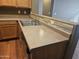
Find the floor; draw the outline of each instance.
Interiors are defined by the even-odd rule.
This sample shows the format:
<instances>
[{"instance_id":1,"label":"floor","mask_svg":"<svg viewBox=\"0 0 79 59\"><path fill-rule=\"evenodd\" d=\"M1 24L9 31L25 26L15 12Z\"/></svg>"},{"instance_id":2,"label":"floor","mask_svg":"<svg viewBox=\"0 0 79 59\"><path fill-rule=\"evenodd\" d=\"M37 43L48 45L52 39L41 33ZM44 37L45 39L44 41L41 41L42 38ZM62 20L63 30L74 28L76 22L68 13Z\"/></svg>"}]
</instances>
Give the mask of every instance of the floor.
<instances>
[{"instance_id":1,"label":"floor","mask_svg":"<svg viewBox=\"0 0 79 59\"><path fill-rule=\"evenodd\" d=\"M72 59L79 59L79 39L78 41L74 54Z\"/></svg>"},{"instance_id":2,"label":"floor","mask_svg":"<svg viewBox=\"0 0 79 59\"><path fill-rule=\"evenodd\" d=\"M8 41L4 41L0 42L0 59L27 59L24 54L23 51L22 47L20 45L19 40L12 40Z\"/></svg>"}]
</instances>

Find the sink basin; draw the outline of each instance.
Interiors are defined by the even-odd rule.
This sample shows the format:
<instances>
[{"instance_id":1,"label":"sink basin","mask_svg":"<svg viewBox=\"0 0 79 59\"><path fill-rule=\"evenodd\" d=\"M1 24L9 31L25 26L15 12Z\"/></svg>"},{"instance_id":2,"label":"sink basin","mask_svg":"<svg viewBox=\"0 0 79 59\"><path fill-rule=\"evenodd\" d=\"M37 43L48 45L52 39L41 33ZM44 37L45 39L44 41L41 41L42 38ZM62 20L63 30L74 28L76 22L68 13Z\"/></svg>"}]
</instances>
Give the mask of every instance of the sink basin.
<instances>
[{"instance_id":1,"label":"sink basin","mask_svg":"<svg viewBox=\"0 0 79 59\"><path fill-rule=\"evenodd\" d=\"M20 20L20 21L23 27L24 26L35 26L40 25L40 22L37 20L33 20L27 19L29 20Z\"/></svg>"}]
</instances>

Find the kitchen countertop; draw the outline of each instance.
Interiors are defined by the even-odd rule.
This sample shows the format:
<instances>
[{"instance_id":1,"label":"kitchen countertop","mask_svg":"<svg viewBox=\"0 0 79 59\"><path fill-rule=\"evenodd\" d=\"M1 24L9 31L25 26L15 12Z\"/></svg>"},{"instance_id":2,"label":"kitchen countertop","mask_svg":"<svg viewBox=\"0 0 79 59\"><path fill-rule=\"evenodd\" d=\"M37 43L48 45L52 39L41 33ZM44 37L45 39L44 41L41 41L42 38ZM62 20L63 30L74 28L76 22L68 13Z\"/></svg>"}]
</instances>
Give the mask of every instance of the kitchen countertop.
<instances>
[{"instance_id":1,"label":"kitchen countertop","mask_svg":"<svg viewBox=\"0 0 79 59\"><path fill-rule=\"evenodd\" d=\"M25 15L0 15L0 20L23 20L29 18L29 16Z\"/></svg>"},{"instance_id":2,"label":"kitchen countertop","mask_svg":"<svg viewBox=\"0 0 79 59\"><path fill-rule=\"evenodd\" d=\"M60 42L67 40L69 40L69 37L66 37L62 35L54 30L50 28L45 25L33 26L22 26L19 20L20 20L24 19L22 20L26 19L26 16L25 18L21 17L23 18L17 18L18 17L14 18L15 17L11 18L13 17L9 18L10 17L5 18L1 17L3 18L0 18L0 20L18 20L19 24L21 27L23 33L26 41L30 50L32 50L32 49L44 46L51 44L57 43ZM27 17L27 19L28 18L30 17Z\"/></svg>"},{"instance_id":3,"label":"kitchen countertop","mask_svg":"<svg viewBox=\"0 0 79 59\"><path fill-rule=\"evenodd\" d=\"M54 31L54 30L43 25L38 25L40 26L21 26L24 36L30 50L32 50L32 49L44 46L51 44L57 43L60 42L67 40L68 40L68 38L64 36L59 33ZM20 23L20 25L21 25L21 24Z\"/></svg>"}]
</instances>

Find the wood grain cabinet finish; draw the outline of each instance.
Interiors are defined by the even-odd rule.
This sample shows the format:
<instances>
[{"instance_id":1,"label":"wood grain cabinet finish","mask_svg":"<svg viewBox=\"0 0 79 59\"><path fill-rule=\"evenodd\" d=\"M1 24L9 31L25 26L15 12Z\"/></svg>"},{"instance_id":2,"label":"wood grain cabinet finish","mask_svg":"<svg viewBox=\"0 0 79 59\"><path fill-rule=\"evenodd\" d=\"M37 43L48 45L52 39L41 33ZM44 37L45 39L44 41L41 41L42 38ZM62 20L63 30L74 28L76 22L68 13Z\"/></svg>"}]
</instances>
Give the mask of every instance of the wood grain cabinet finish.
<instances>
[{"instance_id":1,"label":"wood grain cabinet finish","mask_svg":"<svg viewBox=\"0 0 79 59\"><path fill-rule=\"evenodd\" d=\"M17 26L17 22L15 21L0 21L0 38L3 39L4 39L17 38L18 37L17 33L18 27Z\"/></svg>"},{"instance_id":2,"label":"wood grain cabinet finish","mask_svg":"<svg viewBox=\"0 0 79 59\"><path fill-rule=\"evenodd\" d=\"M28 7L29 5L29 0L17 0L17 7Z\"/></svg>"},{"instance_id":3,"label":"wood grain cabinet finish","mask_svg":"<svg viewBox=\"0 0 79 59\"><path fill-rule=\"evenodd\" d=\"M16 6L16 0L9 0L10 7L11 6Z\"/></svg>"},{"instance_id":4,"label":"wood grain cabinet finish","mask_svg":"<svg viewBox=\"0 0 79 59\"><path fill-rule=\"evenodd\" d=\"M22 40L18 39L17 42L17 55L18 59L28 59L28 56L26 52L27 51L25 47L23 46L25 46Z\"/></svg>"},{"instance_id":5,"label":"wood grain cabinet finish","mask_svg":"<svg viewBox=\"0 0 79 59\"><path fill-rule=\"evenodd\" d=\"M0 42L0 59L17 59L17 53L16 48L17 50L16 44L16 40L12 40L10 41L6 41Z\"/></svg>"},{"instance_id":6,"label":"wood grain cabinet finish","mask_svg":"<svg viewBox=\"0 0 79 59\"><path fill-rule=\"evenodd\" d=\"M0 6L16 6L16 0L1 0L1 2Z\"/></svg>"},{"instance_id":7,"label":"wood grain cabinet finish","mask_svg":"<svg viewBox=\"0 0 79 59\"><path fill-rule=\"evenodd\" d=\"M29 57L29 59L63 59L64 57L66 46L68 41L63 41L65 42L61 42L49 45L41 47L34 49L33 49L30 51L28 52L30 52Z\"/></svg>"},{"instance_id":8,"label":"wood grain cabinet finish","mask_svg":"<svg viewBox=\"0 0 79 59\"><path fill-rule=\"evenodd\" d=\"M17 7L21 7L24 8L22 7L27 8L31 8L32 2L31 0L17 0Z\"/></svg>"},{"instance_id":9,"label":"wood grain cabinet finish","mask_svg":"<svg viewBox=\"0 0 79 59\"><path fill-rule=\"evenodd\" d=\"M0 40L1 38L1 27L0 29Z\"/></svg>"},{"instance_id":10,"label":"wood grain cabinet finish","mask_svg":"<svg viewBox=\"0 0 79 59\"><path fill-rule=\"evenodd\" d=\"M0 0L0 6L10 6L17 7L21 7L24 8L22 7L27 8L31 8L32 3L31 2L33 1L29 0Z\"/></svg>"},{"instance_id":11,"label":"wood grain cabinet finish","mask_svg":"<svg viewBox=\"0 0 79 59\"><path fill-rule=\"evenodd\" d=\"M29 6L27 7L32 8L32 0L29 0Z\"/></svg>"}]
</instances>

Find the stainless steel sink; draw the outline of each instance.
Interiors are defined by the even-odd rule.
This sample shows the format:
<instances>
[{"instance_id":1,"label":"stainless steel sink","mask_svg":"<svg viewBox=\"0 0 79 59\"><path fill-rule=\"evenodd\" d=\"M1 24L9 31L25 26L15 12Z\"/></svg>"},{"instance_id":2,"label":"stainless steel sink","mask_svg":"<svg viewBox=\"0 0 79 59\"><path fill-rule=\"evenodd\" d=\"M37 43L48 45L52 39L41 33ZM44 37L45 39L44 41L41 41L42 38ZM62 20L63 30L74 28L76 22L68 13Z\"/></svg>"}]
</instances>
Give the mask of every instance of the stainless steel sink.
<instances>
[{"instance_id":1,"label":"stainless steel sink","mask_svg":"<svg viewBox=\"0 0 79 59\"><path fill-rule=\"evenodd\" d=\"M31 19L33 20L30 19L26 20L28 19L24 20L20 20L20 21L23 27L24 26L35 26L40 25L40 22L37 20Z\"/></svg>"}]
</instances>

